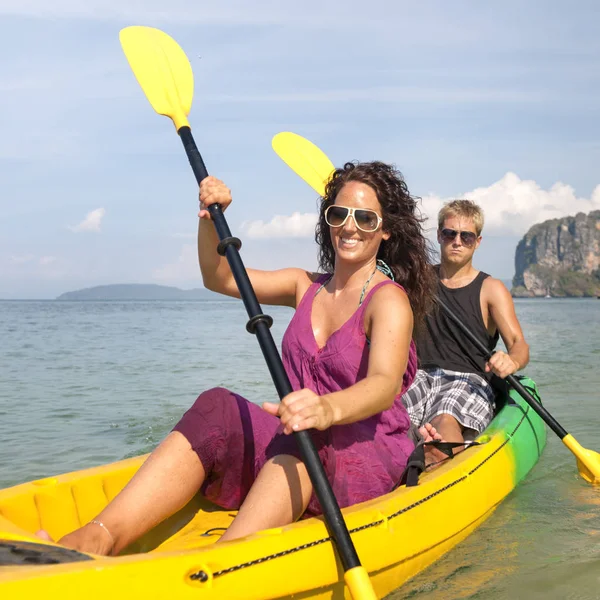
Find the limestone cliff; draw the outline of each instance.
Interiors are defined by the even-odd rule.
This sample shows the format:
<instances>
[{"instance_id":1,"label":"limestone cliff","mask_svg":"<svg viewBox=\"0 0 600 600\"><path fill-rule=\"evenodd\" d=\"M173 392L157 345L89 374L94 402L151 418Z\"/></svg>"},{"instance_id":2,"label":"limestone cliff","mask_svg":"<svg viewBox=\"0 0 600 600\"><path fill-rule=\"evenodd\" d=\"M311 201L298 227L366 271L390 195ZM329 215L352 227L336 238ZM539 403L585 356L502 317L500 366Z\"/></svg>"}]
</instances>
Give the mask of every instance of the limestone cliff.
<instances>
[{"instance_id":1,"label":"limestone cliff","mask_svg":"<svg viewBox=\"0 0 600 600\"><path fill-rule=\"evenodd\" d=\"M515 256L515 272L512 291L514 296L526 297L545 296L563 297L570 296L593 296L600 295L600 210L588 214L580 213L573 217L549 220L533 226L518 244Z\"/></svg>"}]
</instances>

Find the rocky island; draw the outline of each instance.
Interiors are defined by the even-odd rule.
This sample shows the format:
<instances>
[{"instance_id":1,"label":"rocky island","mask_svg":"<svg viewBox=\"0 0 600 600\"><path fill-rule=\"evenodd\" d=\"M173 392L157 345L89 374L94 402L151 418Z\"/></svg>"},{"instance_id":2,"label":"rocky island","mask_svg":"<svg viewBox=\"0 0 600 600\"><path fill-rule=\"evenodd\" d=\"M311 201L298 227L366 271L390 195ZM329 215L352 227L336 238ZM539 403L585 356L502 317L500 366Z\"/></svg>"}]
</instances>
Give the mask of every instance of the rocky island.
<instances>
[{"instance_id":1,"label":"rocky island","mask_svg":"<svg viewBox=\"0 0 600 600\"><path fill-rule=\"evenodd\" d=\"M515 257L515 275L513 280L512 295L516 297L591 297L600 295L600 209L589 213L549 220L532 226L517 246Z\"/></svg>"},{"instance_id":2,"label":"rocky island","mask_svg":"<svg viewBox=\"0 0 600 600\"><path fill-rule=\"evenodd\" d=\"M224 300L223 296L203 288L188 290L183 290L175 287L152 284L114 284L98 286L67 292L60 295L55 299L74 301L88 300L99 301L112 301L135 300L141 301L150 300L204 300L211 299Z\"/></svg>"}]
</instances>

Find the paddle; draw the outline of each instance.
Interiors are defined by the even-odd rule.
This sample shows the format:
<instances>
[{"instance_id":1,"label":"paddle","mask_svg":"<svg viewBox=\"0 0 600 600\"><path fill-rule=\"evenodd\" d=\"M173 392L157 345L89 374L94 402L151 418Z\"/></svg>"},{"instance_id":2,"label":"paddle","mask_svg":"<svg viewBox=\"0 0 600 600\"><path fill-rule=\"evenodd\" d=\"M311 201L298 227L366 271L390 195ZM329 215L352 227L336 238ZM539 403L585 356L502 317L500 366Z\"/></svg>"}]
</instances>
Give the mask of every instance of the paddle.
<instances>
[{"instance_id":1,"label":"paddle","mask_svg":"<svg viewBox=\"0 0 600 600\"><path fill-rule=\"evenodd\" d=\"M594 484L600 484L600 454L582 447L556 420L527 390L513 375L509 375L505 379L560 438L576 457L579 473L588 482ZM449 317L485 356L487 361L494 355L487 347L460 319L438 296L435 301Z\"/></svg>"},{"instance_id":2,"label":"paddle","mask_svg":"<svg viewBox=\"0 0 600 600\"><path fill-rule=\"evenodd\" d=\"M334 168L333 164L319 148L301 136L288 132L283 132L274 136L272 144L275 151L290 168L309 184L319 195L323 196L326 184ZM575 455L580 475L588 482L594 484L600 484L600 453L582 447L556 420L539 402L537 402L512 374L505 379L559 437L570 451ZM460 320L445 303L436 297L437 302L446 313L461 329L479 349L486 353L487 360L491 355L488 349Z\"/></svg>"},{"instance_id":3,"label":"paddle","mask_svg":"<svg viewBox=\"0 0 600 600\"><path fill-rule=\"evenodd\" d=\"M131 67L141 87L156 112L171 118L181 139L198 184L209 175L193 138L187 117L191 107L193 92L193 73L186 55L176 42L162 31L153 28L136 26L123 29L120 33L121 44ZM370 600L376 597L366 569L362 567L355 548L309 432L303 431L293 433L297 442L332 538L338 550L344 571L344 578L354 600ZM249 317L246 330L256 335L276 388L281 399L293 391L276 346L269 329L272 323L271 317L263 314L238 251L241 245L240 240L232 236L220 205L212 204L208 208L220 241L217 249L220 254L226 256Z\"/></svg>"}]
</instances>

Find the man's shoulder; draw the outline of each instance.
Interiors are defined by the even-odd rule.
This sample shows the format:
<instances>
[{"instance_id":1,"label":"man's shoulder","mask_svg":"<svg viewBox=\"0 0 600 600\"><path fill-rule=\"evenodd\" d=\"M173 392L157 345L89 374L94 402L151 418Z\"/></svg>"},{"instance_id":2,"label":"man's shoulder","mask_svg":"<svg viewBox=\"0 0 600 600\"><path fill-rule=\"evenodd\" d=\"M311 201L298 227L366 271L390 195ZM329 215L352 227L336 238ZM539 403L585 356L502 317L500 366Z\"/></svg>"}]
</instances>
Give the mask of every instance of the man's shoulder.
<instances>
[{"instance_id":1,"label":"man's shoulder","mask_svg":"<svg viewBox=\"0 0 600 600\"><path fill-rule=\"evenodd\" d=\"M492 304L499 299L506 300L508 296L512 301L512 298L509 291L505 285L501 280L489 275L483 280L482 287L482 293L489 304Z\"/></svg>"},{"instance_id":2,"label":"man's shoulder","mask_svg":"<svg viewBox=\"0 0 600 600\"><path fill-rule=\"evenodd\" d=\"M488 288L493 289L502 289L508 291L504 283L500 279L496 278L489 274L484 273L485 277L483 281L483 285Z\"/></svg>"}]
</instances>

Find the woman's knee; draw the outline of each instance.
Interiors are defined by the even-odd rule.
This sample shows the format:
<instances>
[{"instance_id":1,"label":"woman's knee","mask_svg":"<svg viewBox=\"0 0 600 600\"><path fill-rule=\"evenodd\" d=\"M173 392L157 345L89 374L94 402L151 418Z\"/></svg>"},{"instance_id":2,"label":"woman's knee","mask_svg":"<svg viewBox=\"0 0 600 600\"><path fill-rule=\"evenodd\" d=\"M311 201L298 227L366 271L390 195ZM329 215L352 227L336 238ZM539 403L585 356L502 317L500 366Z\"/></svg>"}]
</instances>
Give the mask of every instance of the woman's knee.
<instances>
[{"instance_id":1,"label":"woman's knee","mask_svg":"<svg viewBox=\"0 0 600 600\"><path fill-rule=\"evenodd\" d=\"M173 429L185 435L192 447L196 448L207 443L213 438L222 438L236 421L236 416L239 423L239 407L235 405L236 397L232 392L223 388L212 388L200 394L192 405L185 413Z\"/></svg>"},{"instance_id":2,"label":"woman's knee","mask_svg":"<svg viewBox=\"0 0 600 600\"><path fill-rule=\"evenodd\" d=\"M204 391L197 397L190 409L200 413L209 413L216 409L222 410L230 404L235 403L237 397L229 390L222 387L216 387Z\"/></svg>"}]
</instances>

